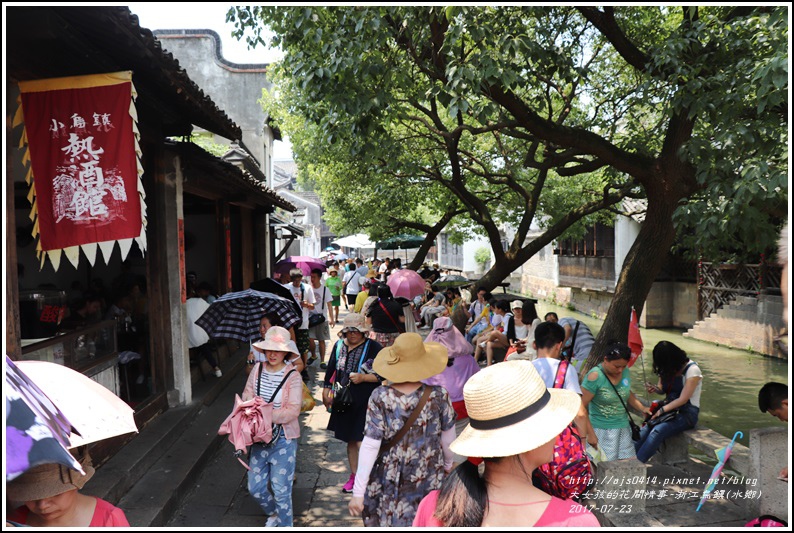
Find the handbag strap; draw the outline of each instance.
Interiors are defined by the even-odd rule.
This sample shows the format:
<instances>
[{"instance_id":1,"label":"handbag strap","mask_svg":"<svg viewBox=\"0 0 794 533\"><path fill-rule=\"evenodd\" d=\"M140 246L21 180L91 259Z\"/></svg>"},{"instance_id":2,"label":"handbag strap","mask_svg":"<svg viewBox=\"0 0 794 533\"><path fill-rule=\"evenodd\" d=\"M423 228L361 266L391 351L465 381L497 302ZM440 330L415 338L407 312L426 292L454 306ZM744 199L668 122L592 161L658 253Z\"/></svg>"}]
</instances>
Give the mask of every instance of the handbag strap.
<instances>
[{"instance_id":1,"label":"handbag strap","mask_svg":"<svg viewBox=\"0 0 794 533\"><path fill-rule=\"evenodd\" d=\"M400 327L394 319L390 312L388 310L384 305L380 299L378 299L378 302L380 306L395 326L397 328L398 332L400 331Z\"/></svg>"},{"instance_id":2,"label":"handbag strap","mask_svg":"<svg viewBox=\"0 0 794 533\"><path fill-rule=\"evenodd\" d=\"M393 438L383 443L379 450L379 455L382 455L398 443L405 435L418 418L424 406L427 402L432 391L430 386L423 384L424 390L417 405L413 410L403 426L401 428L394 436Z\"/></svg>"},{"instance_id":3,"label":"handbag strap","mask_svg":"<svg viewBox=\"0 0 794 533\"><path fill-rule=\"evenodd\" d=\"M627 408L627 407L622 398L618 392L614 384L610 381L608 377L603 370L603 368L599 366L599 368L607 381L612 387L624 408L627 414L629 421L632 425L636 425L632 418L630 413Z\"/></svg>"},{"instance_id":4,"label":"handbag strap","mask_svg":"<svg viewBox=\"0 0 794 533\"><path fill-rule=\"evenodd\" d=\"M569 350L568 359L572 359L574 355L574 347L579 327L581 323L579 320L576 320L576 325L574 329L572 334L571 343L569 347Z\"/></svg>"},{"instance_id":5,"label":"handbag strap","mask_svg":"<svg viewBox=\"0 0 794 533\"><path fill-rule=\"evenodd\" d=\"M553 388L564 388L565 381L569 364L569 359L563 358L559 363L553 386Z\"/></svg>"},{"instance_id":6,"label":"handbag strap","mask_svg":"<svg viewBox=\"0 0 794 533\"><path fill-rule=\"evenodd\" d=\"M277 387L273 393L268 403L272 403L275 398L277 394L284 384L289 376L297 370L293 368L286 374ZM256 388L257 396L260 396L260 388L262 371L263 363L259 363L259 367L257 377L257 383Z\"/></svg>"}]
</instances>

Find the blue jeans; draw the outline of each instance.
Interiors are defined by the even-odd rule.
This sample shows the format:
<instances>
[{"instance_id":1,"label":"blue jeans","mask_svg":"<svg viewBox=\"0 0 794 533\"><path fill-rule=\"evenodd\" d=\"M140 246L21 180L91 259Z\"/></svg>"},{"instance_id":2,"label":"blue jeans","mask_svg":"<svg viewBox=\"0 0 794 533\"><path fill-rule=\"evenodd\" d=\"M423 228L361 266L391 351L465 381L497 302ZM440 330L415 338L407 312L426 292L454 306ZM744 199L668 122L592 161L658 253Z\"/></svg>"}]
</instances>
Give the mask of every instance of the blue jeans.
<instances>
[{"instance_id":1,"label":"blue jeans","mask_svg":"<svg viewBox=\"0 0 794 533\"><path fill-rule=\"evenodd\" d=\"M695 426L698 419L699 409L689 404L687 404L679 409L679 414L671 420L657 425L650 429L647 424L642 426L640 433L640 439L634 443L638 461L647 462L658 450L661 445L666 439L682 432Z\"/></svg>"},{"instance_id":2,"label":"blue jeans","mask_svg":"<svg viewBox=\"0 0 794 533\"><path fill-rule=\"evenodd\" d=\"M469 332L465 336L467 341L471 343L473 342L473 338L479 333L487 326L487 322L481 322L469 330Z\"/></svg>"},{"instance_id":3,"label":"blue jeans","mask_svg":"<svg viewBox=\"0 0 794 533\"><path fill-rule=\"evenodd\" d=\"M295 472L298 439L285 439L283 433L274 445L269 447L256 443L252 445L249 465L251 469L248 473L248 491L257 501L267 515L277 514L280 527L292 527L293 523L292 488ZM270 483L272 494L268 488L268 482Z\"/></svg>"}]
</instances>

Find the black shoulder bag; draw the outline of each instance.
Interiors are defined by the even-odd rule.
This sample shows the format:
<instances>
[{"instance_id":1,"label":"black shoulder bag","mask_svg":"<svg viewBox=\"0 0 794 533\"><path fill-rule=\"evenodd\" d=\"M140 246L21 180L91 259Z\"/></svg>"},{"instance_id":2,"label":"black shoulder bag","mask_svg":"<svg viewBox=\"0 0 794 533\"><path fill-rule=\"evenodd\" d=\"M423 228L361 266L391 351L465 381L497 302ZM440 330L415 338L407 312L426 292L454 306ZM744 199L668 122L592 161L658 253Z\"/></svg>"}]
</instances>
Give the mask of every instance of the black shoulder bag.
<instances>
[{"instance_id":1,"label":"black shoulder bag","mask_svg":"<svg viewBox=\"0 0 794 533\"><path fill-rule=\"evenodd\" d=\"M328 289L323 285L323 295L322 302L320 307L321 311L320 313L311 313L309 316L309 327L314 327L323 323L326 319L324 313L324 309L326 292Z\"/></svg>"},{"instance_id":2,"label":"black shoulder bag","mask_svg":"<svg viewBox=\"0 0 794 533\"><path fill-rule=\"evenodd\" d=\"M282 433L282 424L272 424L272 436L270 442L262 443L265 447L269 447L276 443L276 442ZM284 377L273 393L268 403L273 403L276 396L288 378L297 369L291 369ZM260 396L260 391L262 368L265 363L260 363L257 378L256 392L257 396Z\"/></svg>"},{"instance_id":3,"label":"black shoulder bag","mask_svg":"<svg viewBox=\"0 0 794 533\"><path fill-rule=\"evenodd\" d=\"M632 438L633 441L640 441L640 427L636 425L622 398L618 392L615 386L609 379L606 375L601 367L599 368L606 379L610 384L615 392L616 395L620 401L626 411L631 428Z\"/></svg>"},{"instance_id":4,"label":"black shoulder bag","mask_svg":"<svg viewBox=\"0 0 794 533\"><path fill-rule=\"evenodd\" d=\"M334 384L334 393L332 407L332 412L340 414L349 411L353 405L353 397L350 388L353 384L348 377L347 383L342 387L339 383L339 373L337 368L337 378ZM368 338L364 344L364 345L358 367L359 373L366 357L370 342Z\"/></svg>"}]
</instances>

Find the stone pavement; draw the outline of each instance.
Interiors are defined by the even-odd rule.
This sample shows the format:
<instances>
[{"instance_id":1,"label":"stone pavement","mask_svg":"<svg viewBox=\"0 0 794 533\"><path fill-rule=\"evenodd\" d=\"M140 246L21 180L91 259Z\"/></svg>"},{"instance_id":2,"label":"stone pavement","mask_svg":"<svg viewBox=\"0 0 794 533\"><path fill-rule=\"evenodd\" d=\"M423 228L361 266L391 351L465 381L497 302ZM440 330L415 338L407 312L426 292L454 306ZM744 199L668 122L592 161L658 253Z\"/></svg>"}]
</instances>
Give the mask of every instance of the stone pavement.
<instances>
[{"instance_id":1,"label":"stone pavement","mask_svg":"<svg viewBox=\"0 0 794 533\"><path fill-rule=\"evenodd\" d=\"M312 411L300 414L301 434L298 450L296 477L293 487L294 527L363 527L361 519L349 516L347 506L351 495L342 493L341 488L350 475L345 442L337 441L326 429L330 415L320 402ZM187 527L210 526L243 528L264 526L266 517L247 490L247 478L245 468L232 456L233 450L225 436L223 441L202 470L195 483L195 487L183 500L182 504L167 524L168 527ZM311 377L310 388L318 403L322 396L322 382L325 371L319 368L319 360L308 369ZM221 394L218 401L229 403L231 409L234 391L242 391L244 380L238 376L225 392ZM326 351L329 355L342 325L336 325L331 331L332 341L326 343ZM342 306L340 320L347 314Z\"/></svg>"}]
</instances>

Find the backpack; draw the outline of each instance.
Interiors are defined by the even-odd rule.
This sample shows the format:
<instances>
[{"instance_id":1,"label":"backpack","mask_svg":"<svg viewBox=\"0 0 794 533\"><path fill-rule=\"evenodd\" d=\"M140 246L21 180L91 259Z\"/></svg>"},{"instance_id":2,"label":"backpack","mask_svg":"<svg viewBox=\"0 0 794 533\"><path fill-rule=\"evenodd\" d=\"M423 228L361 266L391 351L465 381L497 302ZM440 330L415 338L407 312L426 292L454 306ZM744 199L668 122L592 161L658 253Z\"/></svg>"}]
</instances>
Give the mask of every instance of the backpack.
<instances>
[{"instance_id":1,"label":"backpack","mask_svg":"<svg viewBox=\"0 0 794 533\"><path fill-rule=\"evenodd\" d=\"M787 527L788 525L785 521L781 519L771 515L762 515L752 520L745 525L745 527Z\"/></svg>"},{"instance_id":2,"label":"backpack","mask_svg":"<svg viewBox=\"0 0 794 533\"><path fill-rule=\"evenodd\" d=\"M560 434L557 438L554 447L554 456L551 462L540 466L533 473L533 484L550 495L564 499L579 499L592 483L592 468L579 434L572 422ZM560 361L553 388L560 388L564 386L565 378L569 363L568 358Z\"/></svg>"}]
</instances>

